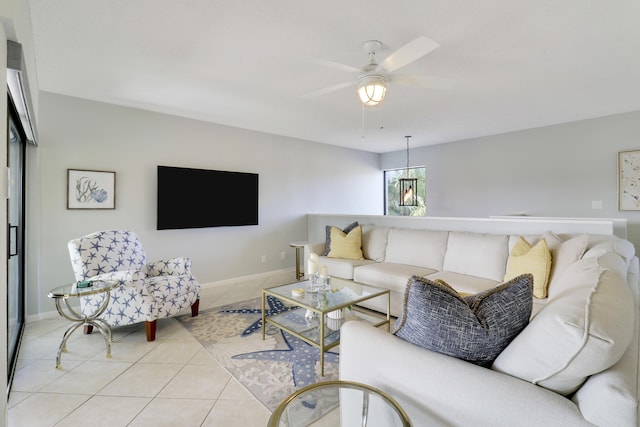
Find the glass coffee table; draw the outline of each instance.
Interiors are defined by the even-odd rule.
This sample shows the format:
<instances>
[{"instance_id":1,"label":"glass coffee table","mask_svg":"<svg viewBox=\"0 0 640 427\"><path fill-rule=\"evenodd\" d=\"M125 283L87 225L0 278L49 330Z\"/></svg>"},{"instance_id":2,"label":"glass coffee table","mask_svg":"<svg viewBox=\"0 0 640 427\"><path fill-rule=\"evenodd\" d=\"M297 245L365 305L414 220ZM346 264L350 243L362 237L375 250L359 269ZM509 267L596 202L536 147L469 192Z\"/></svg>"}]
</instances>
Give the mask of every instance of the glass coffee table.
<instances>
[{"instance_id":1,"label":"glass coffee table","mask_svg":"<svg viewBox=\"0 0 640 427\"><path fill-rule=\"evenodd\" d=\"M281 403L273 412L268 423L268 427L286 427L303 426L326 427L353 426L364 427L408 427L412 425L408 415L394 399L380 390L368 385L349 381L328 381L310 385L295 392Z\"/></svg>"},{"instance_id":2,"label":"glass coffee table","mask_svg":"<svg viewBox=\"0 0 640 427\"><path fill-rule=\"evenodd\" d=\"M343 322L354 319L360 319L367 320L375 326L387 325L387 331L390 331L390 290L337 278L330 278L330 289L325 291L311 292L306 291L308 281L304 281L265 289L262 292L262 336L265 340L265 330L268 323L320 349L321 376L324 376L324 353L339 344L340 338L340 327ZM266 316L266 301L268 296L275 297L300 308L284 312L271 316ZM386 298L386 313L379 313L357 307L356 304L375 298ZM341 312L345 312L344 318L339 318ZM305 290L300 296L296 291Z\"/></svg>"}]
</instances>

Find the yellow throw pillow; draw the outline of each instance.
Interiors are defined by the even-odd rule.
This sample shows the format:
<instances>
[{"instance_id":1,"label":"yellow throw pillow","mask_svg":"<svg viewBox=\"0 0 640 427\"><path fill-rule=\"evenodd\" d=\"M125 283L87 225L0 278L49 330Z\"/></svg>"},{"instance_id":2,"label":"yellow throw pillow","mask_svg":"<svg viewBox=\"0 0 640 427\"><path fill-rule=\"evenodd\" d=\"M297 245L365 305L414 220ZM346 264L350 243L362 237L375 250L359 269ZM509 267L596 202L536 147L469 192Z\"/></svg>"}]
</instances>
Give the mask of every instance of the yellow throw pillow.
<instances>
[{"instance_id":1,"label":"yellow throw pillow","mask_svg":"<svg viewBox=\"0 0 640 427\"><path fill-rule=\"evenodd\" d=\"M533 275L533 295L537 298L547 298L547 293L549 276L551 268L551 254L545 239L542 239L532 247L527 240L520 236L518 240L512 249L507 262L507 270L504 278L504 282L510 280L522 274L529 273Z\"/></svg>"},{"instance_id":2,"label":"yellow throw pillow","mask_svg":"<svg viewBox=\"0 0 640 427\"><path fill-rule=\"evenodd\" d=\"M347 233L345 233L337 227L331 227L330 232L330 248L327 257L332 258L340 258L358 260L363 260L364 258L361 247L362 233L362 229L360 224Z\"/></svg>"},{"instance_id":3,"label":"yellow throw pillow","mask_svg":"<svg viewBox=\"0 0 640 427\"><path fill-rule=\"evenodd\" d=\"M458 295L461 298L472 295L471 293L464 292L460 292L456 290L450 285L445 281L441 279L434 279L433 282L444 286L448 288L454 293ZM429 280L429 279L425 277L425 279Z\"/></svg>"}]
</instances>

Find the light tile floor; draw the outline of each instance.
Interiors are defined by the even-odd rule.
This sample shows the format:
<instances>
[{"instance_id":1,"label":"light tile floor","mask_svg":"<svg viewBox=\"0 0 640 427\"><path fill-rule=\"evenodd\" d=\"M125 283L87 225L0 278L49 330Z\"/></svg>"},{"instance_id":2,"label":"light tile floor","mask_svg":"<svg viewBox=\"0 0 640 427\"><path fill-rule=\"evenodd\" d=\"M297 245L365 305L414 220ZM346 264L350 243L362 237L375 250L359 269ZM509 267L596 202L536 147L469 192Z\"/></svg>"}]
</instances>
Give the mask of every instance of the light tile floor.
<instances>
[{"instance_id":1,"label":"light tile floor","mask_svg":"<svg viewBox=\"0 0 640 427\"><path fill-rule=\"evenodd\" d=\"M143 324L113 329L112 358L107 358L104 338L96 331L91 335L83 335L80 329L71 336L61 360L62 369L55 369L56 353L64 332L70 323L63 319L35 321L26 325L17 367L8 403L9 427L65 426L136 426L265 426L271 413L247 391L203 349L199 342L175 319L158 320L156 341L147 343ZM261 288L275 285L267 279L256 280L201 289L200 310L260 296Z\"/></svg>"}]
</instances>

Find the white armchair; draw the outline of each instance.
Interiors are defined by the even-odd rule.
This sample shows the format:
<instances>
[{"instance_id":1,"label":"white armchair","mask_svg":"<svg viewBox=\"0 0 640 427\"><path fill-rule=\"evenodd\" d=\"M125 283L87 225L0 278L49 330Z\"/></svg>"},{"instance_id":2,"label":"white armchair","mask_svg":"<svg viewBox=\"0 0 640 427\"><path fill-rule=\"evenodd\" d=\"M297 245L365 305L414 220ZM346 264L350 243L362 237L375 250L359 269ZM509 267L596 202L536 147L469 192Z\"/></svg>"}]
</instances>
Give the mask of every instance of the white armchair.
<instances>
[{"instance_id":1,"label":"white armchair","mask_svg":"<svg viewBox=\"0 0 640 427\"><path fill-rule=\"evenodd\" d=\"M174 316L187 307L191 307L192 316L198 316L200 286L191 273L191 261L187 258L173 258L146 264L146 255L137 235L131 231L112 230L93 233L70 241L68 247L76 281L108 280L117 281L121 284L111 292L109 305L100 317L114 327L144 322L148 341L155 340L156 325L158 319ZM81 298L81 310L83 314L88 314L105 299L104 293Z\"/></svg>"}]
</instances>

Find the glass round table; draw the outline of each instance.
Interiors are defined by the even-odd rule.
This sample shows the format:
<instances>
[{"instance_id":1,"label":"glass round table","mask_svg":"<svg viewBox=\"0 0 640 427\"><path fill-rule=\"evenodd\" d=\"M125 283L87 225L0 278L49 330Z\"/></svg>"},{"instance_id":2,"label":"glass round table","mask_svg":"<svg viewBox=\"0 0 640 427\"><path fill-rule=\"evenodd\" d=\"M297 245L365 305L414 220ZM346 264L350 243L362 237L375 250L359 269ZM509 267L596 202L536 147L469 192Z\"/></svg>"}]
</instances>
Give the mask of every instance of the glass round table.
<instances>
[{"instance_id":1,"label":"glass round table","mask_svg":"<svg viewBox=\"0 0 640 427\"><path fill-rule=\"evenodd\" d=\"M274 427L312 426L318 427L325 426L336 427L340 426L379 427L406 427L413 426L407 414L395 400L380 390L365 384L348 381L327 381L313 384L300 389L288 397L274 410L267 426Z\"/></svg>"},{"instance_id":2,"label":"glass round table","mask_svg":"<svg viewBox=\"0 0 640 427\"><path fill-rule=\"evenodd\" d=\"M70 335L81 326L85 325L87 333L91 332L94 326L98 329L105 339L107 350L107 357L111 357L111 351L112 333L110 325L103 320L98 318L106 309L110 300L110 291L119 285L119 282L103 281L97 281L78 282L71 284L60 286L53 289L49 292L48 297L54 299L57 311L64 318L72 322L65 332L56 357L56 368L61 368L61 353L66 351L66 344ZM77 311L69 302L69 298L81 298L88 295L99 294L104 292L105 296L99 306L95 307L90 314L85 314Z\"/></svg>"}]
</instances>

